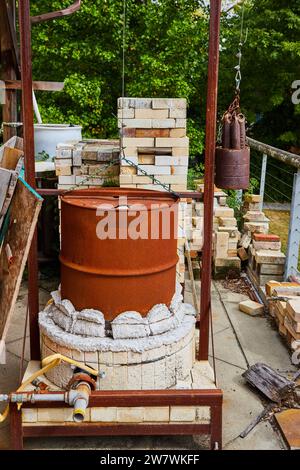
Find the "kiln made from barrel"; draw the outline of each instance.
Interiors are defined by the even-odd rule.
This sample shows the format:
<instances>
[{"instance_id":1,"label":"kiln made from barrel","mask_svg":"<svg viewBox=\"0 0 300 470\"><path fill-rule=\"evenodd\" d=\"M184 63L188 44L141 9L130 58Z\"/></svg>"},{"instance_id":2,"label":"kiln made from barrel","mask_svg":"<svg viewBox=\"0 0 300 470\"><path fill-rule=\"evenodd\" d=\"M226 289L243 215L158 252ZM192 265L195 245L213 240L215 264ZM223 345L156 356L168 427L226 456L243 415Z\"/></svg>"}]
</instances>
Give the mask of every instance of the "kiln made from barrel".
<instances>
[{"instance_id":1,"label":"kiln made from barrel","mask_svg":"<svg viewBox=\"0 0 300 470\"><path fill-rule=\"evenodd\" d=\"M152 306L160 303L170 305L175 289L176 278L177 250L178 197L173 194L158 191L112 188L77 190L68 193L62 197L61 212L61 232L62 238L60 259L61 263L61 285L62 297L70 300L77 310L92 308L102 311L108 321L125 311L137 311L145 316ZM105 216L115 224L115 231L105 239L99 239L99 223L104 222ZM146 224L140 236L134 239L130 230L137 216L141 217L141 222ZM168 227L165 231L165 223Z\"/></svg>"}]
</instances>

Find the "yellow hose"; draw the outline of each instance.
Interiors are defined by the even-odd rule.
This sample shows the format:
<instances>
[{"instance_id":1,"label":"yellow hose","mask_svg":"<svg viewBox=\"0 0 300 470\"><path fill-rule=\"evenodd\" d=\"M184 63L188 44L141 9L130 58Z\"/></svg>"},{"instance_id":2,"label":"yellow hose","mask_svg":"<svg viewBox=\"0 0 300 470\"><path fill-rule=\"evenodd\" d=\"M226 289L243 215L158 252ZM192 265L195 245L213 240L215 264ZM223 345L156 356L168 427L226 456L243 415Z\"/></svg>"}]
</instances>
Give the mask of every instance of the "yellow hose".
<instances>
[{"instance_id":1,"label":"yellow hose","mask_svg":"<svg viewBox=\"0 0 300 470\"><path fill-rule=\"evenodd\" d=\"M33 374L26 380L25 380L17 390L17 392L22 392L29 385L38 377L44 375L46 372L60 364L63 361L75 366L85 371L94 376L98 376L98 371L77 361L67 357L60 354L54 354L47 357L42 360L42 368ZM8 416L9 412L9 405L7 405L3 413L0 413L0 423L4 422ZM21 410L22 403L18 403L18 409Z\"/></svg>"}]
</instances>

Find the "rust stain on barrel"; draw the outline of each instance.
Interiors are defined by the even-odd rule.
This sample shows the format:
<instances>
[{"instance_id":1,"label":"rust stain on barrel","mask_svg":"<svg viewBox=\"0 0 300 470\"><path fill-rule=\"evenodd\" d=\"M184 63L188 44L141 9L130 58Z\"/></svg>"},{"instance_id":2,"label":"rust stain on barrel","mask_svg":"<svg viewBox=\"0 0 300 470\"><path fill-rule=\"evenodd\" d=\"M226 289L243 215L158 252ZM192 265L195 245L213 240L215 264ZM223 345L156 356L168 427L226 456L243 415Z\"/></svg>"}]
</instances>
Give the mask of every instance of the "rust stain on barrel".
<instances>
[{"instance_id":1,"label":"rust stain on barrel","mask_svg":"<svg viewBox=\"0 0 300 470\"><path fill-rule=\"evenodd\" d=\"M249 185L250 171L250 151L249 147L242 149L234 149L220 148L220 147L216 149L216 177L215 182L217 186L223 189L232 189L236 190L243 189L248 189Z\"/></svg>"},{"instance_id":2,"label":"rust stain on barrel","mask_svg":"<svg viewBox=\"0 0 300 470\"><path fill-rule=\"evenodd\" d=\"M106 319L111 320L124 311L137 311L144 315L156 304L163 303L169 305L175 292L177 255L177 232L178 198L172 194L156 191L112 188L71 191L62 197L61 216L61 231L62 239L60 260L61 264L61 283L62 297L70 300L77 310L92 308L102 311ZM110 213L116 216L116 238L100 239L97 235L97 226ZM131 222L141 213L147 221L147 238L131 239L128 230ZM170 236L165 238L163 221L170 221ZM127 225L121 231L122 221L120 215L124 210L127 211ZM127 196L128 207L119 207L120 196ZM97 209L103 204L110 205L112 209L97 214ZM120 232L124 234L127 230L127 240L120 238ZM143 204L143 211L138 211L138 204ZM156 240L150 235L156 232Z\"/></svg>"}]
</instances>

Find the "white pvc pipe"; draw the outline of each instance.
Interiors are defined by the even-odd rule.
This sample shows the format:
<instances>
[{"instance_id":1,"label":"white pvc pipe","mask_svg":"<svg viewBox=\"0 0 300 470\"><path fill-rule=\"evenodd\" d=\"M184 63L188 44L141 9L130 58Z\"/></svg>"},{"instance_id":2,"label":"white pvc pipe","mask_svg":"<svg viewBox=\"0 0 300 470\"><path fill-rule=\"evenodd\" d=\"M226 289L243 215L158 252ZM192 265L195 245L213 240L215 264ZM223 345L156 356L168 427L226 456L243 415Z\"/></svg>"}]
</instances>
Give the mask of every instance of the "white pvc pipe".
<instances>
[{"instance_id":1,"label":"white pvc pipe","mask_svg":"<svg viewBox=\"0 0 300 470\"><path fill-rule=\"evenodd\" d=\"M34 112L37 119L37 122L40 124L42 124L42 119L39 110L38 105L34 91L35 90L32 90L33 104Z\"/></svg>"}]
</instances>

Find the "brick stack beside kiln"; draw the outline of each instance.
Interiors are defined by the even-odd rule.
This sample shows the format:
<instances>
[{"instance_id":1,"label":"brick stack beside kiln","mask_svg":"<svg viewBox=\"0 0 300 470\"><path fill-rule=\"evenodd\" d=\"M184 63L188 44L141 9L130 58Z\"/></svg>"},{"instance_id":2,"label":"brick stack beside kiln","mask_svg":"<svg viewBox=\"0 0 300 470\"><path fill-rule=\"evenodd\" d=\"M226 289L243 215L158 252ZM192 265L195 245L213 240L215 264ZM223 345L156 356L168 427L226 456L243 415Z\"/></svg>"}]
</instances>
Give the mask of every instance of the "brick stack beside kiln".
<instances>
[{"instance_id":1,"label":"brick stack beside kiln","mask_svg":"<svg viewBox=\"0 0 300 470\"><path fill-rule=\"evenodd\" d=\"M120 187L164 190L165 188L158 183L161 182L173 191L185 191L187 187L187 178L189 154L189 140L186 134L186 99L132 98L119 98L118 103L118 121L123 149L122 155L127 159L121 161L120 176ZM155 182L152 177L156 178L160 182ZM132 166L130 163L139 167Z\"/></svg>"},{"instance_id":2,"label":"brick stack beside kiln","mask_svg":"<svg viewBox=\"0 0 300 470\"><path fill-rule=\"evenodd\" d=\"M248 251L249 265L250 272L258 285L264 286L269 280L279 281L283 280L285 261L285 256L281 249L281 241L278 235L269 234L269 220L260 209L261 195L246 195L243 208L244 216L244 226L243 230L244 234L241 241L242 248Z\"/></svg>"},{"instance_id":3,"label":"brick stack beside kiln","mask_svg":"<svg viewBox=\"0 0 300 470\"><path fill-rule=\"evenodd\" d=\"M68 190L78 186L81 188L105 186L119 186L119 159L120 145L119 140L84 140L80 142L61 143L57 145L55 161L55 170L58 177L58 188Z\"/></svg>"}]
</instances>

